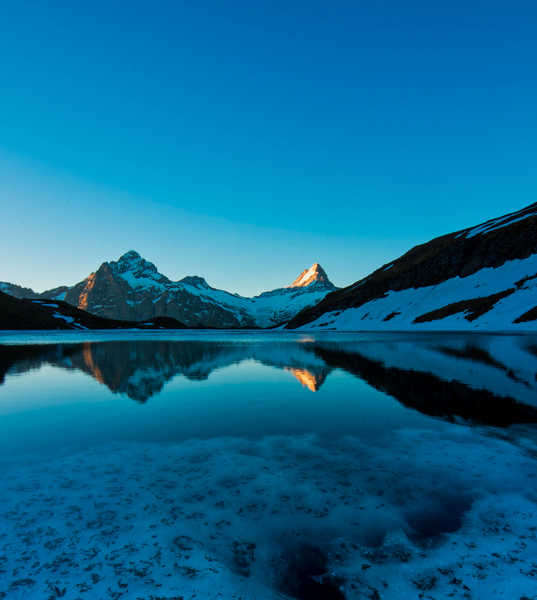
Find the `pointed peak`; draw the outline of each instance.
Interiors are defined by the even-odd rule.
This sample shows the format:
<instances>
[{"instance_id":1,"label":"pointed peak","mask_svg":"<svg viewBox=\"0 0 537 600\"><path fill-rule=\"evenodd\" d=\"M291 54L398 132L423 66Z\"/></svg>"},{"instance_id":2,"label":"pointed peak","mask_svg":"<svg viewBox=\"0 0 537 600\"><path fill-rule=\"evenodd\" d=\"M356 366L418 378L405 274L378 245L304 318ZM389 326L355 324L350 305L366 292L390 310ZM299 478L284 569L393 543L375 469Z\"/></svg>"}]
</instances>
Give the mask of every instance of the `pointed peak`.
<instances>
[{"instance_id":1,"label":"pointed peak","mask_svg":"<svg viewBox=\"0 0 537 600\"><path fill-rule=\"evenodd\" d=\"M112 270L113 272L123 276L130 273L137 278L144 277L148 277L153 280L168 280L164 276L159 273L156 266L151 262L142 257L139 253L134 250L130 250L122 255L117 261L112 261L103 265L104 266Z\"/></svg>"},{"instance_id":2,"label":"pointed peak","mask_svg":"<svg viewBox=\"0 0 537 600\"><path fill-rule=\"evenodd\" d=\"M130 250L119 257L118 262L132 261L141 259L141 255L136 251L134 250Z\"/></svg>"},{"instance_id":3,"label":"pointed peak","mask_svg":"<svg viewBox=\"0 0 537 600\"><path fill-rule=\"evenodd\" d=\"M309 269L305 269L289 287L305 287L313 283L319 282L325 284L330 287L334 287L323 268L319 263L315 262Z\"/></svg>"}]
</instances>

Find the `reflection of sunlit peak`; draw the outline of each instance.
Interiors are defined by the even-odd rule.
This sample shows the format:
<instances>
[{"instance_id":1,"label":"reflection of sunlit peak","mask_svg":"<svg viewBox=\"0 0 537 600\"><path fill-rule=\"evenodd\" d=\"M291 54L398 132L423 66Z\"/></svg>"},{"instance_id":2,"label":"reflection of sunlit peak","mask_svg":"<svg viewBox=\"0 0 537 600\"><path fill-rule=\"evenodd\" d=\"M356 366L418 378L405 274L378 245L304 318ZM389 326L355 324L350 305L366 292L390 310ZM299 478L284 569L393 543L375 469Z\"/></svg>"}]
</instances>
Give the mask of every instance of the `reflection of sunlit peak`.
<instances>
[{"instance_id":1,"label":"reflection of sunlit peak","mask_svg":"<svg viewBox=\"0 0 537 600\"><path fill-rule=\"evenodd\" d=\"M285 370L290 371L303 386L314 392L318 390L322 383L322 379L317 377L315 374L305 369L301 369L288 367L285 367Z\"/></svg>"},{"instance_id":2,"label":"reflection of sunlit peak","mask_svg":"<svg viewBox=\"0 0 537 600\"><path fill-rule=\"evenodd\" d=\"M314 343L316 339L310 336L303 336L298 340L300 344L301 343Z\"/></svg>"},{"instance_id":3,"label":"reflection of sunlit peak","mask_svg":"<svg viewBox=\"0 0 537 600\"><path fill-rule=\"evenodd\" d=\"M92 352L91 343L87 342L83 344L83 359L85 364L99 383L104 384L104 379L101 371L99 367L94 363Z\"/></svg>"}]
</instances>

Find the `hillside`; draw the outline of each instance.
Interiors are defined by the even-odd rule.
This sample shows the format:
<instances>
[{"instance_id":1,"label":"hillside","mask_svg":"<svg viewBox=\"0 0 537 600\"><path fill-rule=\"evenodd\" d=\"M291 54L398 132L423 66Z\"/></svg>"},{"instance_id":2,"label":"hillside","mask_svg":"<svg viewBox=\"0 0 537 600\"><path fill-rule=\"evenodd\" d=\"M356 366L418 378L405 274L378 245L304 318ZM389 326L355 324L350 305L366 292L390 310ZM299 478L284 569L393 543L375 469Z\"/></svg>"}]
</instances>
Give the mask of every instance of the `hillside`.
<instances>
[{"instance_id":1,"label":"hillside","mask_svg":"<svg viewBox=\"0 0 537 600\"><path fill-rule=\"evenodd\" d=\"M40 330L71 329L121 329L126 328L149 329L183 329L185 325L176 320L166 317L140 322L113 320L96 316L74 307L62 301L33 300L16 298L0 291L0 330Z\"/></svg>"},{"instance_id":2,"label":"hillside","mask_svg":"<svg viewBox=\"0 0 537 600\"><path fill-rule=\"evenodd\" d=\"M451 234L445 235L413 248L404 255L350 286L333 292L317 305L303 310L286 327L328 330L516 330L537 329L537 202L521 210Z\"/></svg>"}]
</instances>

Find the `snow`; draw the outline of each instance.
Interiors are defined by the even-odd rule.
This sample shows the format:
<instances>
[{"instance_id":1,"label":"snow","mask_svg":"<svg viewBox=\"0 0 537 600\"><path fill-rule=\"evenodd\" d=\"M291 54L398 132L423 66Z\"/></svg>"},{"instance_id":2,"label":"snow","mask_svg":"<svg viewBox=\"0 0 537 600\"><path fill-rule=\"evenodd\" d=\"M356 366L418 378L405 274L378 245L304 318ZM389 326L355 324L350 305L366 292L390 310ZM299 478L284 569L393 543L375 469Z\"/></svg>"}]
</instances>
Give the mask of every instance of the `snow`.
<instances>
[{"instance_id":1,"label":"snow","mask_svg":"<svg viewBox=\"0 0 537 600\"><path fill-rule=\"evenodd\" d=\"M302 288L282 288L261 294L253 298L245 297L210 287L204 279L194 276L189 276L175 282L171 282L157 271L153 264L148 268L145 261L137 255L120 259L115 268L126 283L136 292L152 292L157 289L160 294L151 301L156 304L165 293L167 304L177 303L184 307L185 303L184 292L197 297L203 302L226 310L232 314L240 324L250 324L262 327L269 327L291 318L301 310L320 301L331 289L307 286ZM302 276L301 281L305 281L310 276L315 274L316 266L314 265ZM130 298L127 302L131 307L137 302Z\"/></svg>"},{"instance_id":2,"label":"snow","mask_svg":"<svg viewBox=\"0 0 537 600\"><path fill-rule=\"evenodd\" d=\"M79 329L87 329L87 327L80 324L76 322L74 317L70 316L64 315L58 312L54 312L52 316L57 319L63 320L65 322L69 324L71 324L75 327Z\"/></svg>"},{"instance_id":3,"label":"snow","mask_svg":"<svg viewBox=\"0 0 537 600\"><path fill-rule=\"evenodd\" d=\"M166 444L116 443L67 456L4 468L4 488L0 519L3 524L0 546L4 572L0 587L10 597L49 597L56 586L67 600L78 598L86 590L93 598L117 597L128 590L128 597L183 597L273 600L282 596L277 584L300 547L319 544L328 555L330 572L341 579L347 600L379 597L388 600L417 598L421 590L438 600L457 597L484 598L517 598L534 595L537 516L534 460L526 453L537 449L533 442L509 442L451 424L439 429L404 429L374 443L350 436L332 443L313 435L267 437L256 440L217 438ZM427 533L427 520L448 521L445 532ZM27 560L16 562L23 552Z\"/></svg>"},{"instance_id":4,"label":"snow","mask_svg":"<svg viewBox=\"0 0 537 600\"><path fill-rule=\"evenodd\" d=\"M57 294L51 295L50 298L51 299L53 300L64 301L67 293L67 291L64 291Z\"/></svg>"},{"instance_id":5,"label":"snow","mask_svg":"<svg viewBox=\"0 0 537 600\"><path fill-rule=\"evenodd\" d=\"M60 319L66 322L67 323L74 323L75 320L74 317L60 314L62 313L55 312L52 317Z\"/></svg>"},{"instance_id":6,"label":"snow","mask_svg":"<svg viewBox=\"0 0 537 600\"><path fill-rule=\"evenodd\" d=\"M307 283L306 282L316 274L316 265L312 265L308 270L304 272L304 273L292 286L299 287L303 285Z\"/></svg>"},{"instance_id":7,"label":"snow","mask_svg":"<svg viewBox=\"0 0 537 600\"><path fill-rule=\"evenodd\" d=\"M107 263L115 276L120 278L129 286L128 297L124 302L131 307L136 306L149 295L150 302L156 305L164 296L166 305L175 304L188 311L189 298L185 298L186 293L209 305L197 311L197 318L202 320L213 307L232 313L228 319L229 324L235 319L237 323L243 326L272 327L290 319L301 310L322 300L326 294L334 289L330 286L324 286L315 281L308 285L304 285L308 279L316 274L318 265L314 264L310 269L306 270L295 285L304 287L289 287L265 292L255 297L245 297L209 286L203 278L196 276L188 276L178 281L171 281L159 272L154 264L144 259L136 251L128 251L117 260ZM102 304L89 303L88 310L101 315ZM68 291L63 291L53 298L59 300L65 299ZM192 312L189 318L194 319L196 315ZM7 290L10 284L2 284Z\"/></svg>"},{"instance_id":8,"label":"snow","mask_svg":"<svg viewBox=\"0 0 537 600\"><path fill-rule=\"evenodd\" d=\"M166 286L146 274L142 275L137 275L130 271L119 273L119 276L126 281L127 284L132 288L138 290L149 290L156 289L162 291L166 290Z\"/></svg>"},{"instance_id":9,"label":"snow","mask_svg":"<svg viewBox=\"0 0 537 600\"><path fill-rule=\"evenodd\" d=\"M530 280L512 294L498 302L490 311L470 323L463 312L441 319L420 323L413 323L415 318L455 302L487 296L509 289L514 289L517 282L526 277L537 274L537 255L532 255L528 258L509 261L496 268L486 268L464 278L455 277L436 285L419 288L410 288L399 291L388 291L386 296L366 303L359 307L326 313L313 322L305 325L300 329L330 329L351 331L390 330L501 330L520 331L537 329L537 321L517 324L512 323L515 319L531 308L537 305L537 279ZM393 313L399 313L387 321L383 320Z\"/></svg>"},{"instance_id":10,"label":"snow","mask_svg":"<svg viewBox=\"0 0 537 600\"><path fill-rule=\"evenodd\" d=\"M456 237L460 237L463 235L468 238L471 238L483 234L487 234L491 232L526 219L537 214L537 207L529 212L527 207L519 211L490 220L482 224L459 233Z\"/></svg>"},{"instance_id":11,"label":"snow","mask_svg":"<svg viewBox=\"0 0 537 600\"><path fill-rule=\"evenodd\" d=\"M56 308L56 309L59 308L57 304L47 303L44 302L40 300L32 300L32 302L40 305L40 306Z\"/></svg>"},{"instance_id":12,"label":"snow","mask_svg":"<svg viewBox=\"0 0 537 600\"><path fill-rule=\"evenodd\" d=\"M321 300L332 290L324 288L319 289L315 286L312 290L309 286L302 288L282 288L261 294L252 298L244 297L224 291L209 287L205 288L199 288L187 283L178 282L170 289L170 293L183 290L205 301L230 311L234 314L238 321L242 323L249 321L257 326L268 327L289 319L305 307L315 304ZM174 302L173 297L167 299L168 303Z\"/></svg>"}]
</instances>

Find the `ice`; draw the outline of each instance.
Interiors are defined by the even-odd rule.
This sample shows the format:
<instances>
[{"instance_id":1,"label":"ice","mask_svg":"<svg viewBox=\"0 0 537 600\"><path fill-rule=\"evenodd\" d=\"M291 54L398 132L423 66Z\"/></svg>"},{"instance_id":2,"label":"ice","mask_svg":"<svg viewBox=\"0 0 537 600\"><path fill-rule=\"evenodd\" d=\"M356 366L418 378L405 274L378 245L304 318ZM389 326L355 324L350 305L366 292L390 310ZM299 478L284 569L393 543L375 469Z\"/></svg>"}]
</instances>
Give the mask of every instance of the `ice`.
<instances>
[{"instance_id":1,"label":"ice","mask_svg":"<svg viewBox=\"0 0 537 600\"><path fill-rule=\"evenodd\" d=\"M534 444L527 440L521 445L461 426L446 425L443 430L407 429L373 443L349 436L334 443L313 435L264 437L260 439L218 438L170 444L112 444L62 458L7 467L1 512L0 559L4 574L0 587L9 597L46 598L59 589L67 600L86 592L95 598L177 597L266 599L291 597L287 569L301 553L316 552L326 559L331 580L341 586L346 598L415 598L422 592L437 598L517 598L534 594L537 571L537 500Z\"/></svg>"}]
</instances>

